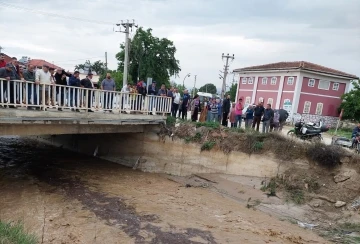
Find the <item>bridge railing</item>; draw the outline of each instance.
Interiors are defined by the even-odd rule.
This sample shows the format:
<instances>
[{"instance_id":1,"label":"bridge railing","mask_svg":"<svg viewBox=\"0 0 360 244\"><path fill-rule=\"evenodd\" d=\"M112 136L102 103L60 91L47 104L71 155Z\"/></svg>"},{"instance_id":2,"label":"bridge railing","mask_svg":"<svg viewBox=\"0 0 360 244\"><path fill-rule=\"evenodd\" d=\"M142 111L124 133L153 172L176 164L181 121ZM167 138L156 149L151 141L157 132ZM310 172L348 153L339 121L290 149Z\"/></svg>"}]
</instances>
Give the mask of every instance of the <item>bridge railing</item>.
<instances>
[{"instance_id":1,"label":"bridge railing","mask_svg":"<svg viewBox=\"0 0 360 244\"><path fill-rule=\"evenodd\" d=\"M92 111L134 112L164 114L171 113L172 100L170 97L158 96L144 96L140 94L124 92L102 90L52 84L36 84L32 82L21 80L12 80L0 79L0 106L17 107L25 107L32 109L45 110L49 108L66 109Z\"/></svg>"}]
</instances>

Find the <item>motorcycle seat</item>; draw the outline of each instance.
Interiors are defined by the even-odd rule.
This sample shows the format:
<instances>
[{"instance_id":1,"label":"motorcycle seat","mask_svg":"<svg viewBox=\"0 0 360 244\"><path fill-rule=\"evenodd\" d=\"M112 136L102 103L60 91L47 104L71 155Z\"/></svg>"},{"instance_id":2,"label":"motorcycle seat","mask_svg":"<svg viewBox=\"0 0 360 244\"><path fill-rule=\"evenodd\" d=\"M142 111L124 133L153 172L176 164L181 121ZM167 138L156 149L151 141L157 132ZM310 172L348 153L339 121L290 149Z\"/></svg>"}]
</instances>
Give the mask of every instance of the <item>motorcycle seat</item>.
<instances>
[{"instance_id":1,"label":"motorcycle seat","mask_svg":"<svg viewBox=\"0 0 360 244\"><path fill-rule=\"evenodd\" d=\"M319 129L313 128L309 129L309 127L306 131L306 134L320 134L321 132L321 130Z\"/></svg>"}]
</instances>

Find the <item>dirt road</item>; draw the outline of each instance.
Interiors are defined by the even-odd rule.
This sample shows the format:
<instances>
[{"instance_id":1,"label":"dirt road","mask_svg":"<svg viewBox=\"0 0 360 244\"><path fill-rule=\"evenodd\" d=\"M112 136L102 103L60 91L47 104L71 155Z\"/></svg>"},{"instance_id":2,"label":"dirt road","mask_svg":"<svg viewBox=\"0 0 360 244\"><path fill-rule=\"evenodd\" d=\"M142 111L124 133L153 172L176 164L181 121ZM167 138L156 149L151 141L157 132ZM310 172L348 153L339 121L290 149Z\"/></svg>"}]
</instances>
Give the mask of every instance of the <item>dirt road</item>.
<instances>
[{"instance_id":1,"label":"dirt road","mask_svg":"<svg viewBox=\"0 0 360 244\"><path fill-rule=\"evenodd\" d=\"M40 243L122 243L167 243L171 244L204 243L328 243L311 231L302 229L295 225L255 210L247 208L244 204L212 191L203 184L198 187L187 187L170 179L167 175L152 174L134 171L106 161L75 154L58 149L21 142L13 139L1 139L0 148L0 219L10 221L23 221L27 230L36 234L39 238Z\"/></svg>"}]
</instances>

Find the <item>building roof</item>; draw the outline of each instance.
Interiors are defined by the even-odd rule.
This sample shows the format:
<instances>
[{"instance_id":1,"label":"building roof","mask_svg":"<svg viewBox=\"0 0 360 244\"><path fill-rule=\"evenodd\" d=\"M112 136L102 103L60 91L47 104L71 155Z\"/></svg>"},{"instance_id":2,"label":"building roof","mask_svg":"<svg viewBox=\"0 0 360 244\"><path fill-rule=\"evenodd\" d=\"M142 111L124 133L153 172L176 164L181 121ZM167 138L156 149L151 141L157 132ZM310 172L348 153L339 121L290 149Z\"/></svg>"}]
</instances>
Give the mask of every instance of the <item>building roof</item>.
<instances>
[{"instance_id":1,"label":"building roof","mask_svg":"<svg viewBox=\"0 0 360 244\"><path fill-rule=\"evenodd\" d=\"M62 68L58 66L48 62L46 60L36 59L31 59L28 63L28 65L33 65L37 67L43 67L41 66L46 65L50 67L51 68L57 69L61 69Z\"/></svg>"},{"instance_id":2,"label":"building roof","mask_svg":"<svg viewBox=\"0 0 360 244\"><path fill-rule=\"evenodd\" d=\"M292 62L281 62L262 65L246 67L238 69L235 69L234 72L255 71L277 70L297 69L313 71L325 74L328 74L340 76L353 79L358 79L360 78L355 75L349 74L344 72L323 66L308 62L304 61L296 61Z\"/></svg>"},{"instance_id":3,"label":"building roof","mask_svg":"<svg viewBox=\"0 0 360 244\"><path fill-rule=\"evenodd\" d=\"M5 57L4 58L5 62L8 63L12 61L12 58L4 53L1 54Z\"/></svg>"}]
</instances>

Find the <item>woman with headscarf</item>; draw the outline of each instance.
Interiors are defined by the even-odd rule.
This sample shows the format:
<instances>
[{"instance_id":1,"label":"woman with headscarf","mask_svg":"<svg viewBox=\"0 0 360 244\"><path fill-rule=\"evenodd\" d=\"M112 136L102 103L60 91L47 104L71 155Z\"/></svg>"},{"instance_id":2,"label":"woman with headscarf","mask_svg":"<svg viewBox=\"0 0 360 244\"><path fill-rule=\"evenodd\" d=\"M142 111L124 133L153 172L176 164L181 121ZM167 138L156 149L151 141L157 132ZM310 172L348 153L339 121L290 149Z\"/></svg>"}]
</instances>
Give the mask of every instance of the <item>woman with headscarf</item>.
<instances>
[{"instance_id":1,"label":"woman with headscarf","mask_svg":"<svg viewBox=\"0 0 360 244\"><path fill-rule=\"evenodd\" d=\"M191 118L193 122L196 122L198 119L198 115L200 108L200 104L199 95L196 94L193 99L190 106L191 106L191 114L192 114Z\"/></svg>"}]
</instances>

